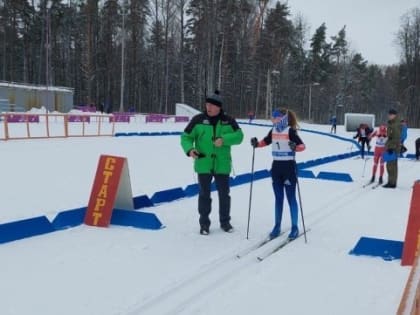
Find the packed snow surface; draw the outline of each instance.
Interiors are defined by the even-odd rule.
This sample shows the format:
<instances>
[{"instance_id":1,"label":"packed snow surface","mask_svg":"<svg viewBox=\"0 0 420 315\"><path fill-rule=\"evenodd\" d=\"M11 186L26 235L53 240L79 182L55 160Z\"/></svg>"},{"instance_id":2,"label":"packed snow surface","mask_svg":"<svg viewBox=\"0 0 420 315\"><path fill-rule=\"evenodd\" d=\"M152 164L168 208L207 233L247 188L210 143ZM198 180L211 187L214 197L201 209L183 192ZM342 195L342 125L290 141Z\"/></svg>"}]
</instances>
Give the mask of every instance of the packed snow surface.
<instances>
[{"instance_id":1,"label":"packed snow surface","mask_svg":"<svg viewBox=\"0 0 420 315\"><path fill-rule=\"evenodd\" d=\"M349 183L300 178L303 210L308 231L308 244L302 237L262 262L257 262L258 250L238 260L235 254L264 238L272 228L274 199L270 179L261 180L254 183L249 241L246 237L250 186L244 185L232 188L232 222L236 231L231 234L223 233L218 226L217 195L214 193L211 233L208 237L198 235L197 198L188 198L142 210L156 213L166 227L159 232L112 226L106 229L83 226L46 235L0 245L0 315L40 314L44 315L191 314L210 315L247 314L370 314L395 314L410 268L400 266L400 261L386 262L380 259L347 255L362 235L403 241L413 182L419 178L420 164L406 159L399 160L399 187L393 190L362 188L371 176L372 159L368 160L363 173L365 160L352 158L310 169L316 174L321 171L350 173L355 182ZM158 137L117 137L6 141L0 142L2 169L0 179L2 198L0 205L0 222L7 222L46 214L51 219L60 211L87 205L99 156L105 154L127 157L134 195L151 194L157 191L196 183L191 160L181 151L179 135ZM308 149L298 155L298 162L357 150L351 143L302 131L300 134ZM245 135L244 143L233 148L234 176L250 172L252 152L249 139L254 136L262 139L270 128L242 125ZM181 131L186 124L146 124L138 122L131 124L119 124L116 131ZM270 148L256 150L255 170L269 169L271 162ZM412 154L415 139L420 136L420 130L409 130L408 149ZM286 203L282 228L286 232L291 226ZM329 132L328 126L302 124L304 128ZM353 135L338 127L338 134L349 138Z\"/></svg>"}]
</instances>

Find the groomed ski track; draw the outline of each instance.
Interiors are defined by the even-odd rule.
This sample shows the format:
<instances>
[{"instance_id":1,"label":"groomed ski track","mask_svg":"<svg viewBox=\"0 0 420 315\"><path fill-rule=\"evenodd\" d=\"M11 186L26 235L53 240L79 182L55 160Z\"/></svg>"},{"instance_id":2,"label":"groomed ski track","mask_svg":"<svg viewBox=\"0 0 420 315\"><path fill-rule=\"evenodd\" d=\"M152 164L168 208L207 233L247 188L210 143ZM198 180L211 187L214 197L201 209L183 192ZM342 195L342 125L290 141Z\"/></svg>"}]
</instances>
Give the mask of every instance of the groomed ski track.
<instances>
[{"instance_id":1,"label":"groomed ski track","mask_svg":"<svg viewBox=\"0 0 420 315\"><path fill-rule=\"evenodd\" d=\"M367 187L363 188L363 178L360 182L351 184L338 195L324 200L320 206L313 208L308 204L303 207L310 211L305 217L308 231L308 243L305 245L303 236L288 244L283 248L267 257L262 261L258 261L258 254L272 250L278 244L287 237L287 232L277 239L239 258L237 256L238 252L253 246L263 239L254 239L246 242L244 246L234 251L225 254L203 265L190 275L178 281L161 292L140 303L130 306L126 312L119 313L119 315L138 315L142 314L149 315L195 314L193 310L195 306L210 299L220 288L233 283L242 276L252 271L253 267L259 264L264 264L275 256L279 259L284 255L291 254L288 250L299 243L301 245L299 250L304 251L306 246L312 246L311 238L317 228L330 217L352 208L356 204L367 202L377 192ZM404 176L412 170L412 166L401 170L400 176ZM288 229L289 222L287 217L283 225L284 229ZM200 236L197 232L197 237L212 237L212 233L208 236ZM284 212L288 212L286 201Z\"/></svg>"}]
</instances>

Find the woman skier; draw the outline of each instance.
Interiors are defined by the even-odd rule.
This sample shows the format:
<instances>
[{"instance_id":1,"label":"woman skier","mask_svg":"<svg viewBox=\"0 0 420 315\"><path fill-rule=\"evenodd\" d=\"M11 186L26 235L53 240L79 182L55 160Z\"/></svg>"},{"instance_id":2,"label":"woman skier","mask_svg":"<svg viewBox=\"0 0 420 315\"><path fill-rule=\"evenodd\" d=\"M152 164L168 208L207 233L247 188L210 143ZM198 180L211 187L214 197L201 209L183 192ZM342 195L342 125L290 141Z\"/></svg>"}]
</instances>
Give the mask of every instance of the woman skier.
<instances>
[{"instance_id":1,"label":"woman skier","mask_svg":"<svg viewBox=\"0 0 420 315\"><path fill-rule=\"evenodd\" d=\"M298 206L296 198L296 194L297 176L296 169L295 152L299 152L304 150L305 146L301 139L297 133L297 119L295 113L286 109L274 110L272 117L273 127L265 138L260 141L255 137L251 139L251 145L255 148L260 148L271 144L273 160L271 172L273 189L275 197L275 224L270 234L270 238L277 238L280 234L281 224L283 209L284 194L286 193L289 206L292 226L288 237L292 240L298 237L299 233L298 224Z\"/></svg>"},{"instance_id":2,"label":"woman skier","mask_svg":"<svg viewBox=\"0 0 420 315\"><path fill-rule=\"evenodd\" d=\"M358 130L357 128L357 133L353 138L353 139L357 139L361 146L361 156L363 160L365 156L365 144L369 153L370 149L370 142L369 137L373 130L366 124L362 123L364 124L360 124Z\"/></svg>"},{"instance_id":3,"label":"woman skier","mask_svg":"<svg viewBox=\"0 0 420 315\"><path fill-rule=\"evenodd\" d=\"M373 168L372 173L372 177L370 182L373 183L375 182L376 174L378 167L378 163L380 164L379 177L379 184L383 184L384 164L383 155L385 151L385 146L387 139L387 129L386 125L381 125L379 128L369 135L369 140L370 140L375 137L377 138L376 140L374 154Z\"/></svg>"}]
</instances>

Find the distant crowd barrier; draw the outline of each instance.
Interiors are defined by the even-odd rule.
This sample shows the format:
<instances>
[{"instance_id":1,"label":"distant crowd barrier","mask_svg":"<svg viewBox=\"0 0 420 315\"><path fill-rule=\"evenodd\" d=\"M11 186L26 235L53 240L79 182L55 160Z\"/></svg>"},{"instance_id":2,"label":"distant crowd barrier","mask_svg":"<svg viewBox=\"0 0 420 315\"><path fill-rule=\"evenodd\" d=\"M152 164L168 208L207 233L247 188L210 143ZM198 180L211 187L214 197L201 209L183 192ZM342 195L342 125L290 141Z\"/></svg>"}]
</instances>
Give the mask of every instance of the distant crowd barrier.
<instances>
[{"instance_id":1,"label":"distant crowd barrier","mask_svg":"<svg viewBox=\"0 0 420 315\"><path fill-rule=\"evenodd\" d=\"M90 116L84 115L69 115L68 118L68 122L86 122L90 123ZM39 120L38 121L39 123Z\"/></svg>"},{"instance_id":2,"label":"distant crowd barrier","mask_svg":"<svg viewBox=\"0 0 420 315\"><path fill-rule=\"evenodd\" d=\"M116 112L112 114L97 114L90 112L90 107L85 107L83 113L71 113L67 114L55 113L21 113L13 112L0 114L0 140L37 139L56 138L79 137L118 136L154 136L179 135L179 132L117 132L117 129L122 130L130 128L123 124L151 123L153 122L161 123L165 122L182 123L187 123L190 117L184 116L175 116L160 114L148 114L138 115L128 112Z\"/></svg>"},{"instance_id":3,"label":"distant crowd barrier","mask_svg":"<svg viewBox=\"0 0 420 315\"><path fill-rule=\"evenodd\" d=\"M0 126L3 125L0 129L0 140L36 139L55 138L82 137L113 136L115 131L115 121L110 119L114 116L89 114L52 114L48 113L42 114L16 113L4 113L0 115Z\"/></svg>"},{"instance_id":4,"label":"distant crowd barrier","mask_svg":"<svg viewBox=\"0 0 420 315\"><path fill-rule=\"evenodd\" d=\"M33 115L15 114L11 114L7 116L6 119L8 123L26 123L24 122L33 123L39 123L39 115Z\"/></svg>"},{"instance_id":5,"label":"distant crowd barrier","mask_svg":"<svg viewBox=\"0 0 420 315\"><path fill-rule=\"evenodd\" d=\"M156 114L146 115L146 123L163 123L164 119L167 120L167 116Z\"/></svg>"},{"instance_id":6,"label":"distant crowd barrier","mask_svg":"<svg viewBox=\"0 0 420 315\"><path fill-rule=\"evenodd\" d=\"M187 122L189 121L189 117L187 116L174 116L162 114L148 114L147 116L146 114L145 121L147 123L161 123L166 122L170 119L174 119L175 124L176 123L181 122Z\"/></svg>"},{"instance_id":7,"label":"distant crowd barrier","mask_svg":"<svg viewBox=\"0 0 420 315\"><path fill-rule=\"evenodd\" d=\"M187 116L175 116L175 122L189 122L189 117Z\"/></svg>"},{"instance_id":8,"label":"distant crowd barrier","mask_svg":"<svg viewBox=\"0 0 420 315\"><path fill-rule=\"evenodd\" d=\"M128 113L114 113L113 115L109 117L109 122L128 123L130 123L132 115L133 116L135 115Z\"/></svg>"}]
</instances>

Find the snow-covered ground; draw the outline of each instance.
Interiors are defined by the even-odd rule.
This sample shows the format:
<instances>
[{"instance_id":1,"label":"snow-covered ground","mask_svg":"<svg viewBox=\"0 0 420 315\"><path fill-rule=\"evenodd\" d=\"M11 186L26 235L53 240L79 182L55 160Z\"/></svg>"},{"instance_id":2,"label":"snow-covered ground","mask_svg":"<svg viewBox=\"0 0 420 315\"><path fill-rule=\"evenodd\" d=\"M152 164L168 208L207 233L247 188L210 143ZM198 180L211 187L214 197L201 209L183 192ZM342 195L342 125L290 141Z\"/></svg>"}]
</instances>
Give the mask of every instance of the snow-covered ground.
<instances>
[{"instance_id":1,"label":"snow-covered ground","mask_svg":"<svg viewBox=\"0 0 420 315\"><path fill-rule=\"evenodd\" d=\"M354 179L354 183L346 183L304 179L300 180L306 224L309 229L307 245L300 239L259 264L256 259L257 252L240 259L235 258L236 253L261 239L270 231L273 221L273 197L270 179L255 182L254 189L250 240L246 240L249 185L232 188L232 222L236 229L235 233L227 234L219 230L217 222L217 198L215 194L212 231L209 237L198 236L198 217L196 211L196 198L189 198L147 209L157 214L166 227L158 232L119 227L100 229L85 226L6 244L0 246L0 315L23 314L96 314L100 315L147 314L245 314L281 313L286 314L395 314L410 269L399 266L399 261L387 262L378 259L349 256L348 252L362 235L403 241L412 186L420 173L420 164L407 160L400 160L399 187L395 190L361 188L369 178L372 160L368 160L365 177L363 177L363 160L349 159L313 168L313 172L326 171L349 172ZM187 185L196 181L191 162L181 151L178 135L161 137L76 138L0 142L2 169L0 180L2 199L0 206L0 223L40 215L53 218L58 211L87 205L99 154L127 156L134 195L151 194L156 191ZM297 157L301 161L354 150L350 143L323 136L301 132L308 149ZM264 137L269 128L244 125L245 139L243 144L232 149L235 174L250 172L252 149L248 143L251 136ZM181 131L185 125L180 123L150 124L119 124L117 131ZM256 151L255 170L270 168L271 162L269 149L260 149ZM413 152L414 139L420 136L420 130L409 130L408 151ZM330 127L303 124L303 128L328 131ZM286 205L282 228L286 231L290 223ZM351 137L339 127L339 135Z\"/></svg>"}]
</instances>

